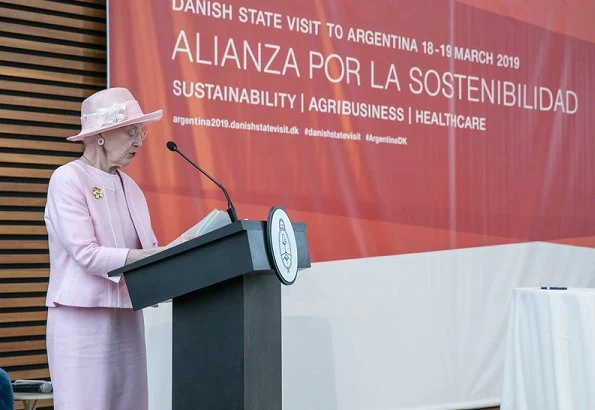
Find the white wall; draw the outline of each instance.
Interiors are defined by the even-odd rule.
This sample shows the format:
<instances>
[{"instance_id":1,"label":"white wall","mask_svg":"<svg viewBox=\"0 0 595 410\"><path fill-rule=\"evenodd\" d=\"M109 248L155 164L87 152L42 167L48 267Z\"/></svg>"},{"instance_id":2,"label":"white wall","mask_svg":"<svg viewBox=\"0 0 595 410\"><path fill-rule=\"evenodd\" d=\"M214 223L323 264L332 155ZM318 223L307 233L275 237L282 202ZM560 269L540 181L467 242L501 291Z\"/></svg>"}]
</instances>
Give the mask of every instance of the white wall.
<instances>
[{"instance_id":1,"label":"white wall","mask_svg":"<svg viewBox=\"0 0 595 410\"><path fill-rule=\"evenodd\" d=\"M283 410L316 410L457 409L496 405L499 401L504 355L505 330L512 288L538 286L595 287L595 249L538 242L374 258L316 263L310 270L299 272L295 285L282 289L283 331ZM171 408L171 354L171 304L155 309L146 309L151 409L160 410Z\"/></svg>"}]
</instances>

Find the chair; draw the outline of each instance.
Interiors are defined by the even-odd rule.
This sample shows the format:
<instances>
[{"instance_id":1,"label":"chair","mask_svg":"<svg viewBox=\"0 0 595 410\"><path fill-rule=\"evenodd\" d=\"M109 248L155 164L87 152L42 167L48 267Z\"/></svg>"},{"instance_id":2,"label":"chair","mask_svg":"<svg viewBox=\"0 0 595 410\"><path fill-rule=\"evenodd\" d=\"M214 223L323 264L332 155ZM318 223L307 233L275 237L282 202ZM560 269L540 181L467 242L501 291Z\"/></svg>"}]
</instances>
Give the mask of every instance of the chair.
<instances>
[{"instance_id":1,"label":"chair","mask_svg":"<svg viewBox=\"0 0 595 410\"><path fill-rule=\"evenodd\" d=\"M0 410L14 410L14 402L12 384L9 376L4 370L0 368Z\"/></svg>"}]
</instances>

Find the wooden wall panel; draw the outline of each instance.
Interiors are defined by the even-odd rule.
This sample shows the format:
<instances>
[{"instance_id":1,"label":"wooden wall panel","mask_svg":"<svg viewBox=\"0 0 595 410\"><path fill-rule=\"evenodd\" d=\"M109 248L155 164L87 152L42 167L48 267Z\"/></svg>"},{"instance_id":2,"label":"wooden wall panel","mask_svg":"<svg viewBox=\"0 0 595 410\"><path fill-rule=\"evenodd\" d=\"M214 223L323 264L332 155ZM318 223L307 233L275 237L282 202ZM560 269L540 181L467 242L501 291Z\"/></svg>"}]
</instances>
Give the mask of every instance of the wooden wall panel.
<instances>
[{"instance_id":1,"label":"wooden wall panel","mask_svg":"<svg viewBox=\"0 0 595 410\"><path fill-rule=\"evenodd\" d=\"M90 94L106 86L106 0L0 0L0 366L8 372L12 379L49 379L45 341L47 310L44 305L49 273L49 261L46 232L43 217L48 181L55 168L80 156L82 145L66 142L65 137L76 134L80 128L80 102ZM51 401L42 401L36 408L45 410L53 408ZM17 403L17 409L25 408L21 403Z\"/></svg>"}]
</instances>

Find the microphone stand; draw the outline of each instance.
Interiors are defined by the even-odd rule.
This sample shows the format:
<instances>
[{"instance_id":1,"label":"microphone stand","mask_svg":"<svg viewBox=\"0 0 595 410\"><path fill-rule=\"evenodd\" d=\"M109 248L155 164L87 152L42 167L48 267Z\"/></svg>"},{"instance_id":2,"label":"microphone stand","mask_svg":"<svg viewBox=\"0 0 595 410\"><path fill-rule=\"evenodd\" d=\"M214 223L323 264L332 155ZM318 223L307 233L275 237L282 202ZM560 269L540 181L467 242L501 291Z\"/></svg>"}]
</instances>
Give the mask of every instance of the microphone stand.
<instances>
[{"instance_id":1,"label":"microphone stand","mask_svg":"<svg viewBox=\"0 0 595 410\"><path fill-rule=\"evenodd\" d=\"M168 141L166 145L169 150L176 152L181 155L184 159L208 178L220 188L223 192L226 198L228 207L227 212L229 216L232 223L238 220L237 212L230 198L226 189L218 182L207 173L200 167L191 160L183 153L177 149L177 145L172 141Z\"/></svg>"}]
</instances>

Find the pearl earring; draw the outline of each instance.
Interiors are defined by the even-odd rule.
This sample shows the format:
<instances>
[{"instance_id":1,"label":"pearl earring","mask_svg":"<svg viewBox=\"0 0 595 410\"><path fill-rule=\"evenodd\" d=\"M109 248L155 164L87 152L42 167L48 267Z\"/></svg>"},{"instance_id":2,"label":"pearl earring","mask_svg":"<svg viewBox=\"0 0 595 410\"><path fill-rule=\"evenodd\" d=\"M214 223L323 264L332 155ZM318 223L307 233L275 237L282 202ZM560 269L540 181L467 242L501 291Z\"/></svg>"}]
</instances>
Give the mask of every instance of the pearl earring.
<instances>
[{"instance_id":1,"label":"pearl earring","mask_svg":"<svg viewBox=\"0 0 595 410\"><path fill-rule=\"evenodd\" d=\"M100 146L103 146L105 142L104 138L102 137L101 137L97 140L97 144Z\"/></svg>"}]
</instances>

